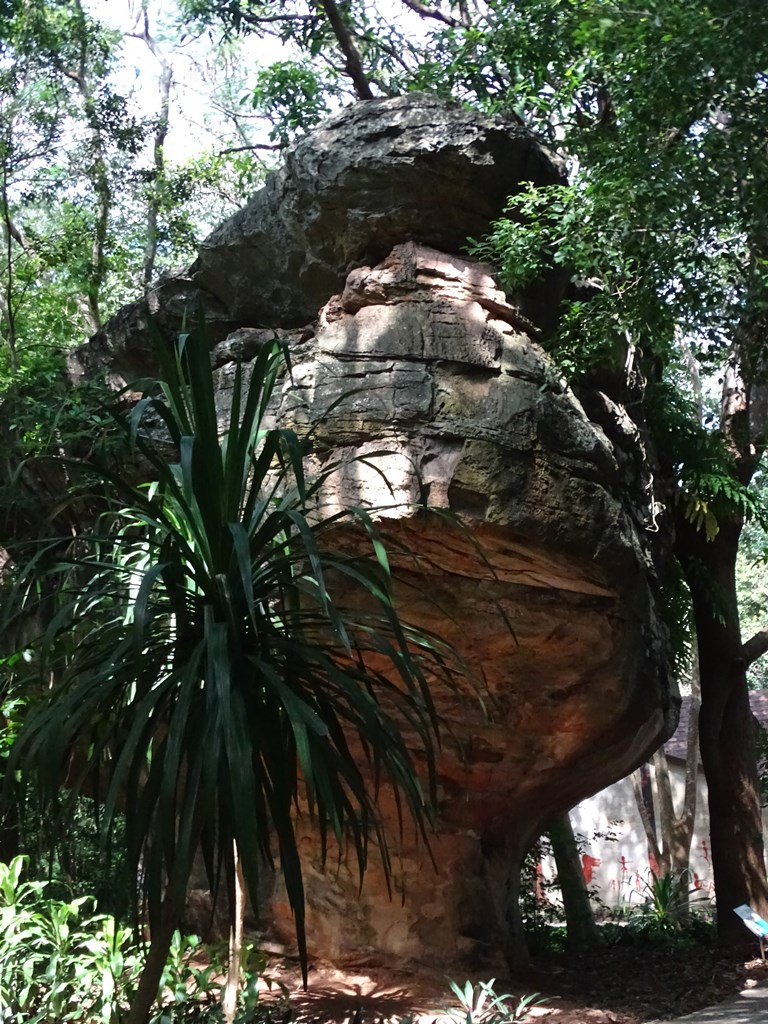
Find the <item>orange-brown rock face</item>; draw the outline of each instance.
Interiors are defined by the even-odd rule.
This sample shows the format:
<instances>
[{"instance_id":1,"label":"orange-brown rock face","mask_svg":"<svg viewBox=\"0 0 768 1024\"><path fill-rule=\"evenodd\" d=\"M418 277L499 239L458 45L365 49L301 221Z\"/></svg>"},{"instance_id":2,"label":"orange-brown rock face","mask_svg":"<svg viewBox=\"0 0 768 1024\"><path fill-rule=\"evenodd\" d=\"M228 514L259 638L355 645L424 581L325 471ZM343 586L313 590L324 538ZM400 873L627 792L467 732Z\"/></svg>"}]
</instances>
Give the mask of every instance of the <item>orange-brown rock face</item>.
<instances>
[{"instance_id":1,"label":"orange-brown rock face","mask_svg":"<svg viewBox=\"0 0 768 1024\"><path fill-rule=\"evenodd\" d=\"M472 672L456 691L438 684L434 695L443 724L443 748L439 763L440 805L431 854L406 831L391 902L379 867L372 863L359 899L355 864L331 861L323 874L310 828L305 834L310 945L326 955L373 949L441 962L499 952L509 945L506 894L527 846L550 817L631 770L657 745L674 715L668 688L664 641L652 592L653 574L647 542L655 527L653 493L637 432L624 412L602 396L607 431L591 422L483 266L411 244L398 246L380 266L351 271L342 295L324 307L315 337L295 349L292 379L286 381L280 416L301 431L311 424L334 456L387 449L375 460L382 474L356 462L338 476L330 502L396 506L383 523L385 531L405 539L418 558L398 563L400 612L404 618L430 628L454 645ZM465 529L414 510L424 490L430 505L459 515ZM277 926L290 933L291 921L278 896L275 903ZM395 828L396 816L384 797L382 807ZM358 389L331 410L340 395Z\"/></svg>"}]
</instances>

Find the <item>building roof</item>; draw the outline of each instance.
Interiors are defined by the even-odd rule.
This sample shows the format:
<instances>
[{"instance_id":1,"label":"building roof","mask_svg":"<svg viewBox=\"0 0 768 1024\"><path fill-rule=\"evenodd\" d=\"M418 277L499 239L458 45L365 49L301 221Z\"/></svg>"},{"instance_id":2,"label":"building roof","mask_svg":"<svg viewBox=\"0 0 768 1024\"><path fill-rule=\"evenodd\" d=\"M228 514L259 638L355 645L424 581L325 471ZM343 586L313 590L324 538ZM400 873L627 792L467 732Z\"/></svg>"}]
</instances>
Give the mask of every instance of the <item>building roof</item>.
<instances>
[{"instance_id":1,"label":"building roof","mask_svg":"<svg viewBox=\"0 0 768 1024\"><path fill-rule=\"evenodd\" d=\"M678 727L672 737L663 745L668 758L684 762L686 758L687 734L691 708L691 696L682 698ZM762 728L768 730L768 689L749 692L750 707L754 716Z\"/></svg>"}]
</instances>

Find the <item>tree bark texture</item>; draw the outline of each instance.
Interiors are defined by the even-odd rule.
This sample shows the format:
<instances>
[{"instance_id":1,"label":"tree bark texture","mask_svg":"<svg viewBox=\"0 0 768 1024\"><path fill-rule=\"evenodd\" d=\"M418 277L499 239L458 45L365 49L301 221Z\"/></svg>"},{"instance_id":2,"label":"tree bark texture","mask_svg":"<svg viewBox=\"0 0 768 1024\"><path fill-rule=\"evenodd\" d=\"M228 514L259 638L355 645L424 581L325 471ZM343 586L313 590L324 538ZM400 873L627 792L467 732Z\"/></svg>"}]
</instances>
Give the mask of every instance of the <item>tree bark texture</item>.
<instances>
[{"instance_id":1,"label":"tree bark texture","mask_svg":"<svg viewBox=\"0 0 768 1024\"><path fill-rule=\"evenodd\" d=\"M230 928L228 955L228 969L222 1004L223 1017L226 1024L234 1024L237 1009L238 995L241 972L242 951L246 905L246 886L241 859L235 842L233 846L234 890L234 908Z\"/></svg>"},{"instance_id":2,"label":"tree bark texture","mask_svg":"<svg viewBox=\"0 0 768 1024\"><path fill-rule=\"evenodd\" d=\"M158 997L162 976L170 950L174 932L178 926L180 917L178 905L169 888L163 901L159 922L152 932L150 946L137 989L132 1001L124 1024L147 1024L152 1007Z\"/></svg>"},{"instance_id":3,"label":"tree bark texture","mask_svg":"<svg viewBox=\"0 0 768 1024\"><path fill-rule=\"evenodd\" d=\"M581 860L569 815L566 811L549 823L548 832L556 864L566 921L568 947L575 951L593 946L597 940L597 931L587 886L584 879Z\"/></svg>"},{"instance_id":4,"label":"tree bark texture","mask_svg":"<svg viewBox=\"0 0 768 1024\"><path fill-rule=\"evenodd\" d=\"M768 895L763 854L763 835L756 763L753 720L749 704L745 662L743 658L736 599L735 568L741 523L736 517L722 520L718 534L710 541L685 520L678 524L677 549L691 591L698 642L701 694L699 729L701 756L708 787L711 847L720 943L741 944L746 936L741 921L732 913L734 907L746 903L763 916L768 916Z\"/></svg>"},{"instance_id":5,"label":"tree bark texture","mask_svg":"<svg viewBox=\"0 0 768 1024\"><path fill-rule=\"evenodd\" d=\"M173 79L173 71L171 63L150 32L147 0L144 0L142 7L143 21L143 31L138 37L143 41L160 66L158 115L153 138L153 162L154 178L147 205L146 240L142 274L145 293L147 293L154 277L159 235L158 226L165 169L165 145L170 123L170 96Z\"/></svg>"}]
</instances>

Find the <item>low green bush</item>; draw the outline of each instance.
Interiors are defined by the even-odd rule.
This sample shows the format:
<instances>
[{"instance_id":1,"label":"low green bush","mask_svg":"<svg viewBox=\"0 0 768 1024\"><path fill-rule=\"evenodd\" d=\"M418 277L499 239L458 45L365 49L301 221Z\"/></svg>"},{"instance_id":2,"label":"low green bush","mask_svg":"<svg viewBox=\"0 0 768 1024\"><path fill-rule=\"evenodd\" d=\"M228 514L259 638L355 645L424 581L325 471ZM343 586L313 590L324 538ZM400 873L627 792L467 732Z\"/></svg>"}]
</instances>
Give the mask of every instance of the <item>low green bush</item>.
<instances>
[{"instance_id":1,"label":"low green bush","mask_svg":"<svg viewBox=\"0 0 768 1024\"><path fill-rule=\"evenodd\" d=\"M139 973L140 957L132 942L131 932L106 915L92 914L93 900L82 896L69 900L47 897L47 882L22 880L25 859L17 856L8 865L0 863L0 1020L17 1024L35 1024L52 1021L117 1021Z\"/></svg>"},{"instance_id":2,"label":"low green bush","mask_svg":"<svg viewBox=\"0 0 768 1024\"><path fill-rule=\"evenodd\" d=\"M544 1001L537 992L518 998L509 994L500 994L495 991L495 978L486 982L482 981L475 983L469 980L462 986L449 979L449 985L458 1005L449 1008L444 1016L455 1024L516 1024L525 1020L533 1007L541 1005Z\"/></svg>"},{"instance_id":3,"label":"low green bush","mask_svg":"<svg viewBox=\"0 0 768 1024\"><path fill-rule=\"evenodd\" d=\"M64 1024L70 1020L86 1024L120 1024L137 986L144 959L144 947L135 940L132 930L108 915L95 913L93 897L60 898L61 885L22 878L27 858L17 857L7 864L0 863L0 1023L5 1024ZM226 974L225 951L203 945L197 937L175 933L151 1024L211 1024L222 1019L219 1003L223 978ZM265 966L260 953L251 946L245 946L239 1008L238 1024L253 1021L259 1011L258 982Z\"/></svg>"}]
</instances>

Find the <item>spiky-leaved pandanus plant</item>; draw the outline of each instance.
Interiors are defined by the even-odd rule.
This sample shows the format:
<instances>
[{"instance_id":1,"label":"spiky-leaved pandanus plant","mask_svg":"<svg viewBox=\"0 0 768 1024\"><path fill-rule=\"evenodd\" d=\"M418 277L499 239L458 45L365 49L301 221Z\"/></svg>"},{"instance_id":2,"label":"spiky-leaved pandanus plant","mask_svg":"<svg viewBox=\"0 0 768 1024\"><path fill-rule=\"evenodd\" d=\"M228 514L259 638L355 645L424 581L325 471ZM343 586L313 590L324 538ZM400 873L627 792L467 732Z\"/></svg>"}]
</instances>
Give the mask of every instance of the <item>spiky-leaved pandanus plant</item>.
<instances>
[{"instance_id":1,"label":"spiky-leaved pandanus plant","mask_svg":"<svg viewBox=\"0 0 768 1024\"><path fill-rule=\"evenodd\" d=\"M46 629L26 653L20 685L31 701L11 753L11 770L39 788L44 805L65 816L72 801L58 798L65 777L71 794L104 779L101 804L105 837L119 811L125 815L128 860L140 883L136 909L147 911L153 940L129 1021L143 1022L157 994L160 975L182 908L194 856L201 850L213 883L222 868L231 895L238 856L250 891L255 894L259 865L277 855L293 912L302 964L306 964L302 873L294 826L295 808L305 805L316 819L324 855L329 835L352 845L362 877L373 840L388 873L387 837L377 814L375 786L384 779L423 832L427 805L410 750L423 752L430 787L437 722L427 683L428 671L450 672L450 653L437 639L402 624L394 604L387 555L371 512L356 508L324 515L318 498L336 462L311 481L304 474L306 443L290 430L265 427L265 414L285 359L279 343L264 346L257 355L247 388L240 366L236 369L232 402L224 426L218 419L208 344L202 329L182 337L174 352L160 350L161 374L128 415L116 414L148 472L138 485L128 473L98 470L107 505L95 524L72 541L47 542L48 560L36 556L8 579L1 595L6 619L25 614L43 592L52 603ZM344 553L337 530L352 527L368 540L366 553ZM151 412L153 432L143 429Z\"/></svg>"}]
</instances>

